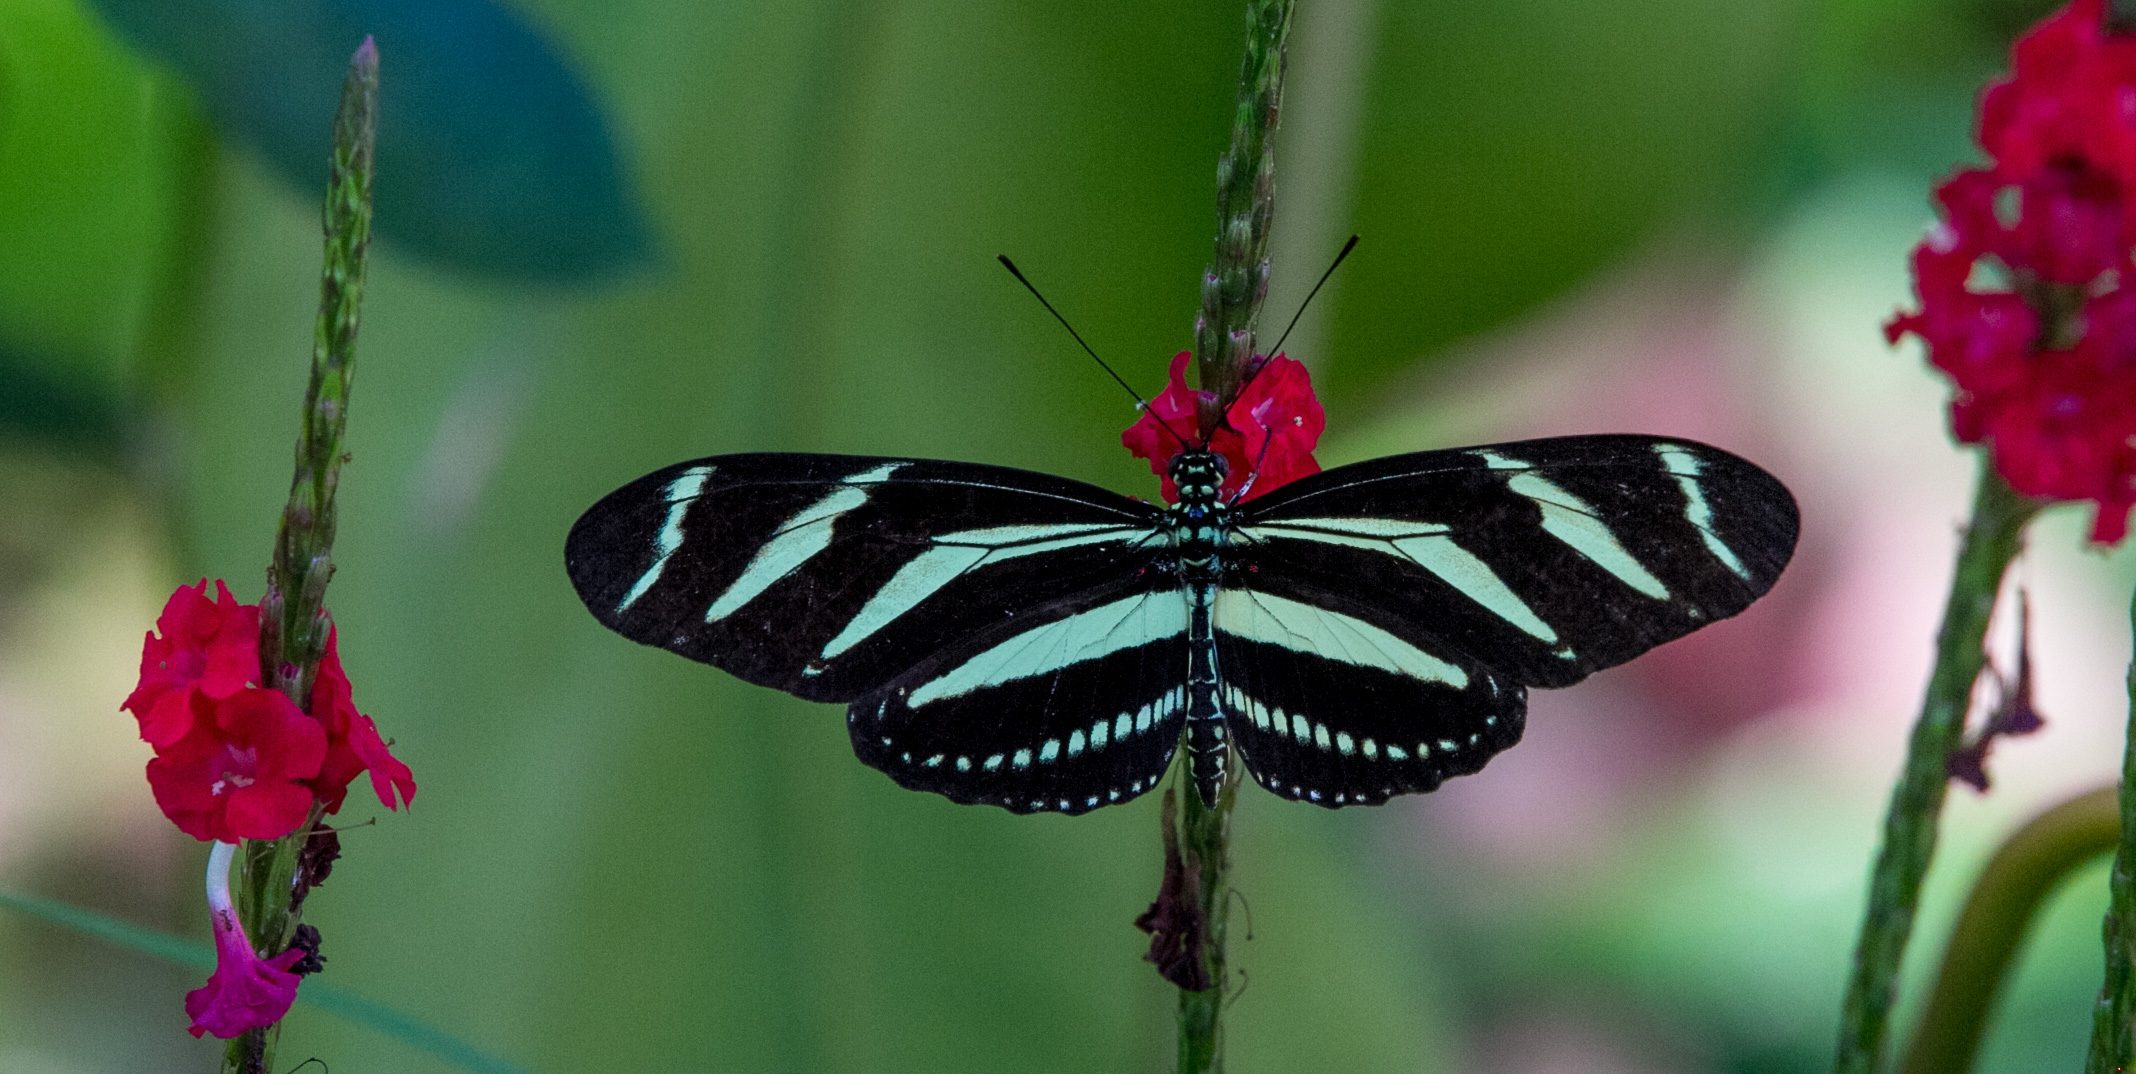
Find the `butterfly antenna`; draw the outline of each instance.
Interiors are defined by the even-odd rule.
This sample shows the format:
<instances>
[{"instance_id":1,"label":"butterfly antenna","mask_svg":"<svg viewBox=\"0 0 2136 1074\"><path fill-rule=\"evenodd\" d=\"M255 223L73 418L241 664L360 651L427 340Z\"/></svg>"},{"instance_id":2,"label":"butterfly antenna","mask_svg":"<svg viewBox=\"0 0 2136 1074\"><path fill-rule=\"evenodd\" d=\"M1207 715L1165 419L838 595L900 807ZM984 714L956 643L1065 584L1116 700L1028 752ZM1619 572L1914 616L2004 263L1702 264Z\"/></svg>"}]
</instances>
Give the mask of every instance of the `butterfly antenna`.
<instances>
[{"instance_id":1,"label":"butterfly antenna","mask_svg":"<svg viewBox=\"0 0 2136 1074\"><path fill-rule=\"evenodd\" d=\"M1083 350L1136 401L1140 410L1150 415L1185 448L1191 448L1191 444L1149 407L1148 402L1127 383L1122 377L1100 358L1080 335L1024 275L1007 255L997 255L998 260L1016 279L1026 287L1071 335Z\"/></svg>"},{"instance_id":2,"label":"butterfly antenna","mask_svg":"<svg viewBox=\"0 0 2136 1074\"><path fill-rule=\"evenodd\" d=\"M1239 488L1227 502L1227 506L1234 506L1245 498L1252 488L1264 465L1274 438L1272 430L1264 429L1263 444L1253 467Z\"/></svg>"},{"instance_id":3,"label":"butterfly antenna","mask_svg":"<svg viewBox=\"0 0 2136 1074\"><path fill-rule=\"evenodd\" d=\"M1276 343L1266 353L1270 359L1281 353L1282 345L1301 318L1313 299L1359 242L1359 235L1352 234L1323 275L1308 294ZM1244 395L1246 389L1268 365L1265 361L1253 369L1242 382L1233 397L1233 402ZM1228 411L1218 419L1220 427L1230 427Z\"/></svg>"},{"instance_id":4,"label":"butterfly antenna","mask_svg":"<svg viewBox=\"0 0 2136 1074\"><path fill-rule=\"evenodd\" d=\"M1359 242L1359 235L1352 234L1323 275L1308 294L1276 343L1268 352L1271 356L1281 352L1282 346L1309 306L1314 298Z\"/></svg>"}]
</instances>

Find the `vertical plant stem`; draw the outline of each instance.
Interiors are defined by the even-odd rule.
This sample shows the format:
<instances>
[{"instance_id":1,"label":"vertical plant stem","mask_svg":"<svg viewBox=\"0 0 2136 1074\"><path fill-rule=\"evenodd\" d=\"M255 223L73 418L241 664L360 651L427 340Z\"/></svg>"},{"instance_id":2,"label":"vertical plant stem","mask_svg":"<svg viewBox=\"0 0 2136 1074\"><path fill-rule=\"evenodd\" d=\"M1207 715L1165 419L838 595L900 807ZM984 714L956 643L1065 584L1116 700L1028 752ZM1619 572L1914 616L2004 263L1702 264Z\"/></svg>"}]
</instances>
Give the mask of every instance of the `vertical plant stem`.
<instances>
[{"instance_id":1,"label":"vertical plant stem","mask_svg":"<svg viewBox=\"0 0 2136 1074\"><path fill-rule=\"evenodd\" d=\"M1985 664L1984 639L2004 573L2021 546L2023 528L2041 505L2012 491L1983 453L1970 522L1964 535L1936 648L1936 660L1904 764L1886 815L1883 843L1873 869L1868 901L1843 1010L1834 1071L1838 1074L1874 1074L1884 1067L1883 1044L1887 1035L1899 971L1915 918L1923 881L1931 863L1948 782L1947 759L1961 744L1973 686Z\"/></svg>"},{"instance_id":2,"label":"vertical plant stem","mask_svg":"<svg viewBox=\"0 0 2136 1074\"><path fill-rule=\"evenodd\" d=\"M1195 330L1199 386L1205 393L1197 420L1204 443L1215 430L1250 370L1258 312L1266 295L1269 268L1268 235L1274 209L1273 141L1278 121L1293 0L1247 0L1248 27L1231 140L1218 165L1216 231L1213 260L1205 274ZM1233 760L1213 806L1204 804L1189 782L1183 788L1179 835L1182 857L1196 873L1192 887L1199 916L1206 925L1206 943L1199 955L1208 970L1209 989L1178 991L1179 1074L1214 1074L1222 1069L1222 1017L1228 991L1226 951L1230 854L1228 839L1237 790L1237 764Z\"/></svg>"},{"instance_id":3,"label":"vertical plant stem","mask_svg":"<svg viewBox=\"0 0 2136 1074\"><path fill-rule=\"evenodd\" d=\"M352 57L336 117L328 189L322 216L325 240L319 312L289 500L282 515L262 606L260 652L263 682L284 693L308 712L313 681L326 647L329 625L322 599L332 573L331 548L335 533L335 508L370 231L379 54L368 36ZM238 902L241 919L262 956L286 950L299 920L292 889L299 853L324 810L316 804L304 825L278 841L246 841ZM225 1074L269 1074L280 1024L247 1032L229 1041L224 1064Z\"/></svg>"},{"instance_id":4,"label":"vertical plant stem","mask_svg":"<svg viewBox=\"0 0 2136 1074\"><path fill-rule=\"evenodd\" d=\"M2132 659L2127 681L2130 703L2130 724L2125 741L2123 770L2119 793L2119 839L2109 878L2110 904L2103 922L2105 976L2094 1013L2094 1024L2086 1074L2125 1074L2136 1059L2136 1042L2132 1042L2132 1014L2136 1014L2136 924L2136 884L2132 884L2131 870L2136 868L2136 798L2130 787L2136 779L2136 659ZM2136 632L2136 602L2131 607L2132 632Z\"/></svg>"},{"instance_id":5,"label":"vertical plant stem","mask_svg":"<svg viewBox=\"0 0 2136 1074\"><path fill-rule=\"evenodd\" d=\"M1268 233L1274 210L1274 136L1278 121L1293 0L1248 0L1249 30L1242 67L1231 142L1217 167L1217 226L1213 261L1203 280L1201 309L1194 323L1199 387L1209 394L1199 416L1204 439L1211 434L1237 393L1254 353L1255 324L1269 281Z\"/></svg>"},{"instance_id":6,"label":"vertical plant stem","mask_svg":"<svg viewBox=\"0 0 2136 1074\"><path fill-rule=\"evenodd\" d=\"M336 121L331 171L323 215L325 249L313 359L296 450L296 467L277 538L262 614L262 665L271 682L301 706L308 705L313 676L325 648L327 629L322 596L333 571L330 554L336 526L334 499L339 477L369 239L378 64L375 48L368 38L352 60Z\"/></svg>"},{"instance_id":7,"label":"vertical plant stem","mask_svg":"<svg viewBox=\"0 0 2136 1074\"><path fill-rule=\"evenodd\" d=\"M1183 781L1180 837L1183 856L1198 872L1196 889L1207 938L1203 956L1212 987L1201 991L1179 989L1179 1074L1200 1074L1222 1070L1222 1016L1227 994L1226 934L1230 891L1228 877L1230 862L1228 839L1231 818L1239 784L1234 765L1228 766L1215 808L1205 807L1189 781Z\"/></svg>"},{"instance_id":8,"label":"vertical plant stem","mask_svg":"<svg viewBox=\"0 0 2136 1074\"><path fill-rule=\"evenodd\" d=\"M2005 841L1982 871L1954 927L1932 993L1897 1070L1902 1074L1964 1074L1971 1069L1996 1001L2028 931L2049 897L2068 877L2114 847L2119 831L2115 789L2107 787L2072 797L2031 820Z\"/></svg>"}]
</instances>

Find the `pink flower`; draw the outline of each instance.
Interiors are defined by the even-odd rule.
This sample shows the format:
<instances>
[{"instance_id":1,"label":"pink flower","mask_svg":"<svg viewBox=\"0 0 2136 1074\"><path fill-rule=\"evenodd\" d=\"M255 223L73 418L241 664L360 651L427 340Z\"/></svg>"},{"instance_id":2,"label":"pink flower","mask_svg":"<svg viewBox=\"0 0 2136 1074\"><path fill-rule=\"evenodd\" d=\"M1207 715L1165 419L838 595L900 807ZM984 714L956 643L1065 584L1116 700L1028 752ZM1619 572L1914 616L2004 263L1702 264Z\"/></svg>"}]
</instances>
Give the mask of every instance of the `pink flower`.
<instances>
[{"instance_id":1,"label":"pink flower","mask_svg":"<svg viewBox=\"0 0 2136 1074\"><path fill-rule=\"evenodd\" d=\"M326 650L315 679L310 712L327 734L326 758L311 785L329 813L339 812L353 778L369 769L374 791L388 810L412 801L417 787L408 766L392 755L371 718L358 712L353 704L352 688L339 659L337 629L330 627Z\"/></svg>"},{"instance_id":2,"label":"pink flower","mask_svg":"<svg viewBox=\"0 0 2136 1074\"><path fill-rule=\"evenodd\" d=\"M197 1038L206 1033L225 1039L279 1022L292 1006L301 978L289 969L307 955L296 947L264 960L257 955L243 929L229 893L228 871L237 848L233 843L218 841L210 856L207 878L207 894L214 927L217 965L206 985L187 994L184 1005L191 1022L189 1032Z\"/></svg>"},{"instance_id":3,"label":"pink flower","mask_svg":"<svg viewBox=\"0 0 2136 1074\"><path fill-rule=\"evenodd\" d=\"M223 700L198 699L193 730L147 763L147 776L157 804L181 831L203 841L234 842L239 839L278 839L303 824L313 805L313 792L304 782L317 775L327 751L327 734L280 691L248 687Z\"/></svg>"},{"instance_id":4,"label":"pink flower","mask_svg":"<svg viewBox=\"0 0 2136 1074\"><path fill-rule=\"evenodd\" d=\"M1325 427L1324 411L1312 391L1309 375L1302 364L1281 355L1257 358L1252 368L1257 370L1206 446L1226 458L1228 469L1223 494L1248 500L1321 469L1311 454ZM1167 502L1177 502L1178 491L1169 474L1169 463L1184 446L1173 433L1192 441L1198 429L1198 405L1207 393L1186 387L1184 373L1192 352L1182 351L1171 362L1167 388L1149 403L1148 409L1122 436L1122 442L1135 457L1149 459L1153 471L1162 479L1162 495Z\"/></svg>"},{"instance_id":5,"label":"pink flower","mask_svg":"<svg viewBox=\"0 0 2136 1074\"><path fill-rule=\"evenodd\" d=\"M207 599L205 578L196 586L182 586L171 596L157 622L157 632L145 636L139 683L122 705L139 719L142 738L158 749L171 745L193 728L197 699L222 700L259 679L259 606L238 604L221 580L216 580L217 597Z\"/></svg>"}]
</instances>

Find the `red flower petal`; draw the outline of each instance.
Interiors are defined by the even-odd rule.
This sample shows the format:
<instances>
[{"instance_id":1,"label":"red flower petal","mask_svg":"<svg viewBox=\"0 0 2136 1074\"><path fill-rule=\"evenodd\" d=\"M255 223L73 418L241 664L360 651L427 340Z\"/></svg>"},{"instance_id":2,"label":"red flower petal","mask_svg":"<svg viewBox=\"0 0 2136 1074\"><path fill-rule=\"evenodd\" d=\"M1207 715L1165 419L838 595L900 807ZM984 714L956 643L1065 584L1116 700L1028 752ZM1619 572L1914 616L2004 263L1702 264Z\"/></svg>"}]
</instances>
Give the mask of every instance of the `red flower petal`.
<instances>
[{"instance_id":1,"label":"red flower petal","mask_svg":"<svg viewBox=\"0 0 2136 1074\"><path fill-rule=\"evenodd\" d=\"M1281 355L1264 359L1206 446L1226 458L1228 470L1223 489L1228 497L1245 490L1244 499L1251 499L1320 469L1312 453L1325 426L1324 412L1311 389L1310 378L1302 364ZM1198 428L1197 403L1207 394L1187 387L1183 378L1191 352L1181 352L1172 360L1166 389L1151 401L1149 409L1121 437L1133 456L1150 460L1152 470L1162 479L1162 495L1167 502L1177 503L1178 491L1168 472L1171 461L1185 446L1156 420L1161 416L1180 437L1192 438Z\"/></svg>"},{"instance_id":2,"label":"red flower petal","mask_svg":"<svg viewBox=\"0 0 2136 1074\"><path fill-rule=\"evenodd\" d=\"M410 769L391 754L372 720L358 712L353 703L352 688L338 656L338 629L330 627L327 649L316 674L310 712L328 734L328 746L323 763L310 785L318 799L326 803L328 813L337 813L344 803L350 783L368 768L375 793L390 810L411 800L417 788Z\"/></svg>"},{"instance_id":3,"label":"red flower petal","mask_svg":"<svg viewBox=\"0 0 2136 1074\"><path fill-rule=\"evenodd\" d=\"M326 751L325 732L278 691L251 687L223 700L202 699L199 703L212 708L213 718L199 720L192 731L148 762L147 776L157 803L180 830L205 841L234 842L241 838L272 839L288 834L302 824L312 805L312 794L301 782L317 774Z\"/></svg>"},{"instance_id":4,"label":"red flower petal","mask_svg":"<svg viewBox=\"0 0 2136 1074\"><path fill-rule=\"evenodd\" d=\"M2136 37L2104 32L2104 0L2076 0L2021 37L2012 49L2012 73L1982 96L1978 134L1994 165L1961 170L1934 191L1944 219L1913 252L1919 311L1893 318L1887 336L1918 335L1928 346L1930 362L1953 379L1952 428L1961 441L1986 443L1997 472L2023 494L2045 499L2093 501L2098 507L2092 539L2108 543L2123 538L2136 497L2136 219L2128 192L2136 189Z\"/></svg>"},{"instance_id":5,"label":"red flower petal","mask_svg":"<svg viewBox=\"0 0 2136 1074\"><path fill-rule=\"evenodd\" d=\"M1166 388L1149 402L1148 407L1122 435L1122 443L1134 457L1150 460L1152 470L1160 477L1162 498L1169 503L1177 503L1178 491L1169 474L1169 462L1198 432L1198 403L1205 394L1186 385L1184 375L1192 351L1181 351L1171 361Z\"/></svg>"},{"instance_id":6,"label":"red flower petal","mask_svg":"<svg viewBox=\"0 0 2136 1074\"><path fill-rule=\"evenodd\" d=\"M393 756L370 717L359 714L352 723L349 741L355 753L369 770L374 791L388 810L397 809L396 795L402 805L411 804L417 788L410 768Z\"/></svg>"},{"instance_id":7,"label":"red flower petal","mask_svg":"<svg viewBox=\"0 0 2136 1074\"><path fill-rule=\"evenodd\" d=\"M2136 58L2136 39L2103 31L2104 0L2075 0L2019 38L2012 50L2012 76L1989 87L1982 96L1978 137L2003 172L2019 176L2034 173L2060 158L2081 157L2127 184L2136 181Z\"/></svg>"},{"instance_id":8,"label":"red flower petal","mask_svg":"<svg viewBox=\"0 0 2136 1074\"><path fill-rule=\"evenodd\" d=\"M216 599L207 599L205 578L197 585L178 588L157 620L158 633L145 636L138 686L121 705L142 721L141 736L157 748L165 748L187 732L194 694L216 699L228 698L259 679L258 606L239 604L219 579Z\"/></svg>"},{"instance_id":9,"label":"red flower petal","mask_svg":"<svg viewBox=\"0 0 2136 1074\"><path fill-rule=\"evenodd\" d=\"M1320 468L1312 453L1325 427L1325 413L1312 391L1309 374L1301 363L1280 355L1268 359L1229 411L1228 423L1239 431L1236 455L1223 442L1227 430L1221 429L1211 443L1232 463L1225 489L1235 491L1249 479L1252 485L1241 499L1252 499L1300 477L1319 472Z\"/></svg>"},{"instance_id":10,"label":"red flower petal","mask_svg":"<svg viewBox=\"0 0 2136 1074\"><path fill-rule=\"evenodd\" d=\"M141 718L141 738L159 749L167 747L189 733L203 718L212 724L212 702L203 694L193 689L174 689L163 692Z\"/></svg>"}]
</instances>

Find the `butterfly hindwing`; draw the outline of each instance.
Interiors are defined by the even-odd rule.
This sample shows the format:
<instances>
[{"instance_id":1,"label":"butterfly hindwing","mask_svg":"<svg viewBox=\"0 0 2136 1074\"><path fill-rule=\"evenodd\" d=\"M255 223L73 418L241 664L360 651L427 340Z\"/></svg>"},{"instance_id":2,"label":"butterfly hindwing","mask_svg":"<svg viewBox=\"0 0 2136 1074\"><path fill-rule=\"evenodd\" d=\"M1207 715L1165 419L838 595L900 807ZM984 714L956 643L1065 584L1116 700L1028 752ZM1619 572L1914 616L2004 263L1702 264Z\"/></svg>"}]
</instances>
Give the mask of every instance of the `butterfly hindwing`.
<instances>
[{"instance_id":1,"label":"butterfly hindwing","mask_svg":"<svg viewBox=\"0 0 2136 1074\"><path fill-rule=\"evenodd\" d=\"M696 459L648 475L601 500L576 523L567 544L567 567L580 596L601 622L635 640L724 668L746 680L814 700L846 702L870 692L937 653L1018 613L1106 586L1146 565L1158 509L1089 485L1043 474L955 462L824 455L755 454Z\"/></svg>"},{"instance_id":2,"label":"butterfly hindwing","mask_svg":"<svg viewBox=\"0 0 2136 1074\"><path fill-rule=\"evenodd\" d=\"M1466 652L1414 630L1412 622L1380 616L1369 603L1328 591L1303 601L1256 588L1260 575L1242 574L1229 578L1217 597L1213 621L1220 681L1219 698L1229 735L1256 781L1279 795L1331 807L1382 802L1391 795L1431 791L1447 777L1477 772L1493 754L1519 741L1525 709L1525 690Z\"/></svg>"},{"instance_id":3,"label":"butterfly hindwing","mask_svg":"<svg viewBox=\"0 0 2136 1074\"><path fill-rule=\"evenodd\" d=\"M1184 599L1166 575L1140 575L1026 612L937 653L848 708L849 728L858 757L908 788L933 791L960 802L995 804L1019 813L1046 811L1077 813L1134 798L1157 785L1176 749L1186 710L1187 624Z\"/></svg>"},{"instance_id":4,"label":"butterfly hindwing","mask_svg":"<svg viewBox=\"0 0 2136 1074\"><path fill-rule=\"evenodd\" d=\"M1559 688L1742 609L1770 588L1792 553L1799 524L1792 499L1778 481L1735 456L1692 442L1639 436L1583 436L1395 456L1329 470L1294 482L1241 508L1232 558L1266 591L1300 600L1336 593L1371 604L1382 621L1410 625L1404 634L1437 638L1525 685Z\"/></svg>"}]
</instances>

